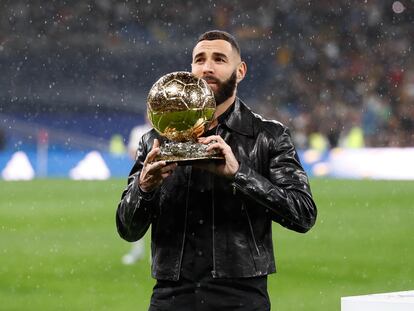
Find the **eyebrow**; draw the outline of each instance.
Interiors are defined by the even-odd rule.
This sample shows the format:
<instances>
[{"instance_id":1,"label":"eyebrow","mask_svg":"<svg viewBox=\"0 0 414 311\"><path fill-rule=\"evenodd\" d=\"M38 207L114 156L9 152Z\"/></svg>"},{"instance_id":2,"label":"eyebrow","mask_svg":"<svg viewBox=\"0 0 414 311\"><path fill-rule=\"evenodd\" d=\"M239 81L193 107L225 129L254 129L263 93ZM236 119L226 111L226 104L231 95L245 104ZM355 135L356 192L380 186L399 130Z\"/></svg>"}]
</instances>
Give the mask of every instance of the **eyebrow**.
<instances>
[{"instance_id":1,"label":"eyebrow","mask_svg":"<svg viewBox=\"0 0 414 311\"><path fill-rule=\"evenodd\" d=\"M222 57L226 59L228 59L228 56L226 54L218 52L214 52L211 54L215 57ZM206 53L205 52L201 52L197 54L196 54L193 59L193 60L199 57L204 56L205 56Z\"/></svg>"}]
</instances>

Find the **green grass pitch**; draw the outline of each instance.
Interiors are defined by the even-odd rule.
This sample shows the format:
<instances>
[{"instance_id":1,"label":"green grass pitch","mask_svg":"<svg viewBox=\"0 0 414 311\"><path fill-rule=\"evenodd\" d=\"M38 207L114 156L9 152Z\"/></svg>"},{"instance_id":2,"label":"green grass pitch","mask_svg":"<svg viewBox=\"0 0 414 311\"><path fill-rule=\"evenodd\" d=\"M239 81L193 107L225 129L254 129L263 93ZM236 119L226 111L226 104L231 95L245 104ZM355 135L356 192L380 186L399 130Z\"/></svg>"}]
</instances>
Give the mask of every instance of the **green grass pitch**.
<instances>
[{"instance_id":1,"label":"green grass pitch","mask_svg":"<svg viewBox=\"0 0 414 311\"><path fill-rule=\"evenodd\" d=\"M116 232L114 220L115 209L126 180L111 180L103 182L78 182L66 180L37 180L28 182L0 182L0 310L100 310L146 310L154 282L150 277L148 250L146 259L133 266L121 265L121 257L129 248L129 244L120 239ZM291 232L275 224L273 231L278 273L269 277L269 291L272 303L272 309L282 311L340 310L340 296L409 290L414 289L414 182L368 181L352 181L321 179L313 179L311 185L319 210L319 215L316 226L306 235Z\"/></svg>"}]
</instances>

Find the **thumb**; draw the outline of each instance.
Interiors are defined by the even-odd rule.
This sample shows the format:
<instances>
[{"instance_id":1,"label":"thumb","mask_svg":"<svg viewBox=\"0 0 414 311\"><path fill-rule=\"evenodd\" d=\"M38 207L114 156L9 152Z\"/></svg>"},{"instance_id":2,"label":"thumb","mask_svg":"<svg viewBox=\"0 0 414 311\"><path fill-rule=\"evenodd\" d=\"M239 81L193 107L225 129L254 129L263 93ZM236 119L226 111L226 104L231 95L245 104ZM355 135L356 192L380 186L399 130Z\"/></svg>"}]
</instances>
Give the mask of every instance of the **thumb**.
<instances>
[{"instance_id":1,"label":"thumb","mask_svg":"<svg viewBox=\"0 0 414 311\"><path fill-rule=\"evenodd\" d=\"M155 149L159 148L159 144L160 146L158 139L154 139L151 151L148 153L146 158L144 162L144 166L145 165L149 163L152 163L155 159L158 153L159 153L159 149L158 151Z\"/></svg>"},{"instance_id":2,"label":"thumb","mask_svg":"<svg viewBox=\"0 0 414 311\"><path fill-rule=\"evenodd\" d=\"M158 139L154 139L153 146L152 145L152 150L154 150L154 149L159 147L160 145L159 140Z\"/></svg>"}]
</instances>

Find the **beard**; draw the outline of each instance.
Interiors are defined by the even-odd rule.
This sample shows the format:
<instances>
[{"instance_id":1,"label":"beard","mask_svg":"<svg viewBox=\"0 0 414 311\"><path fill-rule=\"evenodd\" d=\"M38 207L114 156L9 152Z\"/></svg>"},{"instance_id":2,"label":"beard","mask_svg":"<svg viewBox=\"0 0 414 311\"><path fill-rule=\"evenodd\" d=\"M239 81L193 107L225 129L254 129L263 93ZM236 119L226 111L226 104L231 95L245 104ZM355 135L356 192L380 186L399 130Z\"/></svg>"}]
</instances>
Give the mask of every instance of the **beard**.
<instances>
[{"instance_id":1,"label":"beard","mask_svg":"<svg viewBox=\"0 0 414 311\"><path fill-rule=\"evenodd\" d=\"M211 76L206 76L202 78L209 82L213 82L215 83L217 87L215 91L213 91L217 107L219 105L220 105L229 98L233 95L236 88L237 82L237 74L236 69L232 74L227 80L223 81Z\"/></svg>"}]
</instances>

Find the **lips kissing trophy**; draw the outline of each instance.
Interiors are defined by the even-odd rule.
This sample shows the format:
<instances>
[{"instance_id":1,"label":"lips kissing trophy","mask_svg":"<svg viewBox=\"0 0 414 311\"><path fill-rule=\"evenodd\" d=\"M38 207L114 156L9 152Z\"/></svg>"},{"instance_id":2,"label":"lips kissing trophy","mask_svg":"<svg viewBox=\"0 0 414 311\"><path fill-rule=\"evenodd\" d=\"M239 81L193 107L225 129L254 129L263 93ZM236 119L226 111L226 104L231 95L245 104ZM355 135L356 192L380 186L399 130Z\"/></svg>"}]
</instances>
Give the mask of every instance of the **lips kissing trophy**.
<instances>
[{"instance_id":1,"label":"lips kissing trophy","mask_svg":"<svg viewBox=\"0 0 414 311\"><path fill-rule=\"evenodd\" d=\"M223 156L219 153L206 152L207 145L196 142L198 138L205 132L213 118L216 106L214 95L207 82L200 78L195 77L192 73L181 71L167 74L161 77L151 88L147 98L147 111L149 120L156 131L162 136L167 139L160 147L160 154L157 156L156 161L176 162L179 164L189 164L195 161L206 160L216 160L223 159Z\"/></svg>"}]
</instances>

